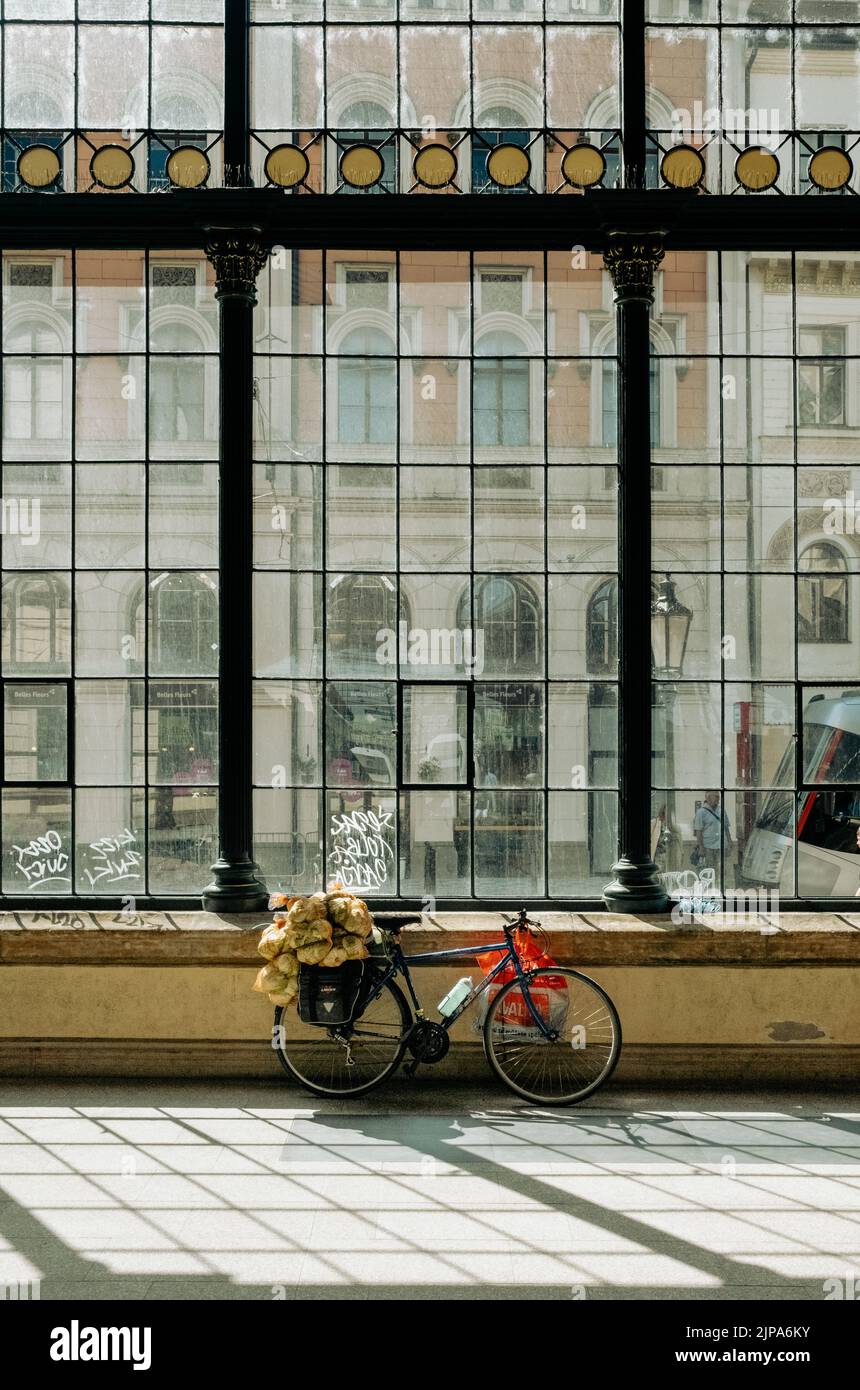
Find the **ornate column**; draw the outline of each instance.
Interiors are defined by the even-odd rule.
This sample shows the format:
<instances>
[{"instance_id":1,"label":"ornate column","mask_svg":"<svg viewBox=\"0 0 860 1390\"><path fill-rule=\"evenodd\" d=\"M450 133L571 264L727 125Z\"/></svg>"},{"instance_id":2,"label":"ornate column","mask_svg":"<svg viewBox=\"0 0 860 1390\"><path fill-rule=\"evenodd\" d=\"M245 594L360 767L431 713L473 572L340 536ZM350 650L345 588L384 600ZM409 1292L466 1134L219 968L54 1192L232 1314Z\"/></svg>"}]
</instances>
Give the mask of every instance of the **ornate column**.
<instances>
[{"instance_id":1,"label":"ornate column","mask_svg":"<svg viewBox=\"0 0 860 1390\"><path fill-rule=\"evenodd\" d=\"M202 895L205 910L224 912L256 911L266 907L267 894L252 856L252 758L251 735L252 695L252 447L253 311L256 300L256 280L270 253L261 243L259 228L231 229L207 228L205 251L215 271L220 323L220 435L219 456L220 542L220 585L219 858L212 867L213 879Z\"/></svg>"},{"instance_id":2,"label":"ornate column","mask_svg":"<svg viewBox=\"0 0 860 1390\"><path fill-rule=\"evenodd\" d=\"M618 365L619 559L619 766L620 788L618 861L613 865L614 878L602 894L607 907L626 912L663 912L669 903L650 852L652 712L651 679L651 531L650 348L649 315L654 293L654 275L664 255L662 234L610 233L604 259L615 290Z\"/></svg>"}]
</instances>

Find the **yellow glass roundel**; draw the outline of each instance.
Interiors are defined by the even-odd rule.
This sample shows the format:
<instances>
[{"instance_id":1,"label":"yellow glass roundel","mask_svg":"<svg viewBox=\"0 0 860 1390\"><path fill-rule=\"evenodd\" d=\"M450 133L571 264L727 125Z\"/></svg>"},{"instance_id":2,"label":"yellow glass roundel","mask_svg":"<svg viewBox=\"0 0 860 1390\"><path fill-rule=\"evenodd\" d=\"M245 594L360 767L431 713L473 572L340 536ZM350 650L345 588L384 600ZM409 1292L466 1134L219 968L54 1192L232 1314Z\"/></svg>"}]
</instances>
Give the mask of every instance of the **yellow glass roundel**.
<instances>
[{"instance_id":1,"label":"yellow glass roundel","mask_svg":"<svg viewBox=\"0 0 860 1390\"><path fill-rule=\"evenodd\" d=\"M492 182L502 187L514 187L524 182L529 176L531 164L528 154L521 146L510 144L500 144L491 150L487 158L487 173Z\"/></svg>"},{"instance_id":2,"label":"yellow glass roundel","mask_svg":"<svg viewBox=\"0 0 860 1390\"><path fill-rule=\"evenodd\" d=\"M457 171L457 161L455 155L445 145L434 143L429 144L418 150L413 161L413 172L416 180L425 187L433 189L447 187L453 180Z\"/></svg>"},{"instance_id":3,"label":"yellow glass roundel","mask_svg":"<svg viewBox=\"0 0 860 1390\"><path fill-rule=\"evenodd\" d=\"M377 184L383 175L384 167L383 157L377 148L367 145L355 145L345 151L341 157L340 170L342 178L348 185L358 188L369 188Z\"/></svg>"},{"instance_id":4,"label":"yellow glass roundel","mask_svg":"<svg viewBox=\"0 0 860 1390\"><path fill-rule=\"evenodd\" d=\"M193 146L180 146L171 152L166 162L166 173L171 184L176 187L187 188L196 188L202 186L207 181L210 171L210 161L205 151Z\"/></svg>"},{"instance_id":5,"label":"yellow glass roundel","mask_svg":"<svg viewBox=\"0 0 860 1390\"><path fill-rule=\"evenodd\" d=\"M692 146L681 144L669 149L664 155L661 162L661 175L666 184L676 189L695 188L701 184L705 171L705 161L700 152Z\"/></svg>"},{"instance_id":6,"label":"yellow glass roundel","mask_svg":"<svg viewBox=\"0 0 860 1390\"><path fill-rule=\"evenodd\" d=\"M561 162L561 172L566 182L573 187L586 188L598 184L603 178L606 168L606 161L602 152L591 144L579 144L567 150Z\"/></svg>"},{"instance_id":7,"label":"yellow glass roundel","mask_svg":"<svg viewBox=\"0 0 860 1390\"><path fill-rule=\"evenodd\" d=\"M306 152L296 145L285 143L277 146L268 152L265 160L264 171L269 182L279 187L288 188L296 186L305 179L309 171L309 160Z\"/></svg>"},{"instance_id":8,"label":"yellow glass roundel","mask_svg":"<svg viewBox=\"0 0 860 1390\"><path fill-rule=\"evenodd\" d=\"M750 191L763 191L773 186L779 175L779 161L772 152L762 147L752 147L742 151L735 164L735 175L741 185Z\"/></svg>"},{"instance_id":9,"label":"yellow glass roundel","mask_svg":"<svg viewBox=\"0 0 860 1390\"><path fill-rule=\"evenodd\" d=\"M20 152L17 163L18 176L23 183L32 188L44 188L50 186L59 175L61 166L58 152L49 146L35 144Z\"/></svg>"},{"instance_id":10,"label":"yellow glass roundel","mask_svg":"<svg viewBox=\"0 0 860 1390\"><path fill-rule=\"evenodd\" d=\"M90 172L95 182L108 189L118 189L128 184L134 173L134 161L128 150L119 145L104 145L94 153L90 162Z\"/></svg>"},{"instance_id":11,"label":"yellow glass roundel","mask_svg":"<svg viewBox=\"0 0 860 1390\"><path fill-rule=\"evenodd\" d=\"M816 188L834 190L844 187L851 177L853 170L852 162L848 154L840 148L830 146L821 148L811 156L808 166L808 176Z\"/></svg>"}]
</instances>

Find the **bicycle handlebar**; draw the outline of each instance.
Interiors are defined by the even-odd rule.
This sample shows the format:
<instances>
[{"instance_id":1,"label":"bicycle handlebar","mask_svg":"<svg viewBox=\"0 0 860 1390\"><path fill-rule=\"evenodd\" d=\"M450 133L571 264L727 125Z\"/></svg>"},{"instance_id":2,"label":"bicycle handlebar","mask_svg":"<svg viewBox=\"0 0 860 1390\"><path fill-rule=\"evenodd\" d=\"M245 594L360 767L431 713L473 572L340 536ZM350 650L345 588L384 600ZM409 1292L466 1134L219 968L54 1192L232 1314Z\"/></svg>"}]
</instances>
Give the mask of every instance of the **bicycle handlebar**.
<instances>
[{"instance_id":1,"label":"bicycle handlebar","mask_svg":"<svg viewBox=\"0 0 860 1390\"><path fill-rule=\"evenodd\" d=\"M540 928L542 924L535 919L530 919L526 908L521 908L516 918L506 923L505 932L520 927L525 927L532 928L536 927Z\"/></svg>"}]
</instances>

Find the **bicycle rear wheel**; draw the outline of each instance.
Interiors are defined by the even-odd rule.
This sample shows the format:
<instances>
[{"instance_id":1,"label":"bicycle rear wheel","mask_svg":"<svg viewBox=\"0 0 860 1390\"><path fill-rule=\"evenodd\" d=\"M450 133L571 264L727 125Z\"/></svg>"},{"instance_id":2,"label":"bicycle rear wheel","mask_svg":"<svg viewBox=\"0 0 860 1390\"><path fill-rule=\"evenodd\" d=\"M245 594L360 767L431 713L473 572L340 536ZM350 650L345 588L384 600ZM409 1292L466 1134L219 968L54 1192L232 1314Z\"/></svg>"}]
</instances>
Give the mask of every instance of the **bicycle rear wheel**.
<instances>
[{"instance_id":1,"label":"bicycle rear wheel","mask_svg":"<svg viewBox=\"0 0 860 1390\"><path fill-rule=\"evenodd\" d=\"M491 1068L508 1087L523 1098L544 1105L567 1105L583 1100L607 1080L614 1069L621 1051L621 1026L615 1006L602 988L583 974L563 967L545 967L529 973L526 981L513 980L500 990L488 1008L483 1035L485 1052ZM553 1040L544 1037L527 1004L526 991L543 1021L558 1035Z\"/></svg>"},{"instance_id":2,"label":"bicycle rear wheel","mask_svg":"<svg viewBox=\"0 0 860 1390\"><path fill-rule=\"evenodd\" d=\"M314 1094L325 1096L354 1096L368 1092L394 1074L404 1054L406 1036L412 1024L412 1016L403 994L393 981L388 981L370 1001L358 1019L348 1026L332 1029L303 1023L294 1008L288 1012L279 1005L274 1012L273 1045L283 1068L292 1079Z\"/></svg>"}]
</instances>

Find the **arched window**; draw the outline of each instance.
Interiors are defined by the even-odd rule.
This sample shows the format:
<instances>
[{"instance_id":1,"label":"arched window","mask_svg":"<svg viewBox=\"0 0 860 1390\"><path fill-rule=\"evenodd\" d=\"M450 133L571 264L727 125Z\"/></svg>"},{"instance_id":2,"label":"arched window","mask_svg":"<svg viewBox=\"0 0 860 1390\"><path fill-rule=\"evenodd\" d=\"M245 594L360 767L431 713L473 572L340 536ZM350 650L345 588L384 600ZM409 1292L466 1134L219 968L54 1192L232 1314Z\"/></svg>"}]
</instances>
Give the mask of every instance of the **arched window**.
<instances>
[{"instance_id":1,"label":"arched window","mask_svg":"<svg viewBox=\"0 0 860 1390\"><path fill-rule=\"evenodd\" d=\"M806 643L832 643L849 641L848 584L845 559L838 547L828 542L816 542L805 549L799 557L798 600L798 641Z\"/></svg>"},{"instance_id":2,"label":"arched window","mask_svg":"<svg viewBox=\"0 0 860 1390\"><path fill-rule=\"evenodd\" d=\"M494 332L480 339L480 356L474 359L473 426L475 447L524 446L530 443L530 365L527 358L503 354L522 353L522 343L510 333Z\"/></svg>"},{"instance_id":3,"label":"arched window","mask_svg":"<svg viewBox=\"0 0 860 1390\"><path fill-rule=\"evenodd\" d=\"M380 661L380 631L395 628L394 615L397 611L398 621L410 624L409 606L402 595L395 608L396 583L389 576L378 574L357 574L337 577L330 588L326 612L326 625L332 666L344 674L356 674L363 671L377 675L397 675L396 664ZM396 632L392 641L385 650L395 652L399 645Z\"/></svg>"},{"instance_id":4,"label":"arched window","mask_svg":"<svg viewBox=\"0 0 860 1390\"><path fill-rule=\"evenodd\" d=\"M338 141L343 148L358 143L367 143L378 147L383 161L383 173L379 182L368 191L375 194L386 192L393 193L397 191L397 170L396 147L394 140L390 139L392 122L389 112L381 104L371 101L358 101L346 108L341 117L342 128L337 132ZM349 194L363 192L348 185L343 185L338 191Z\"/></svg>"},{"instance_id":5,"label":"arched window","mask_svg":"<svg viewBox=\"0 0 860 1390\"><path fill-rule=\"evenodd\" d=\"M67 583L55 575L31 574L6 579L3 591L3 660L7 671L17 674L60 674L68 669L70 657L70 601Z\"/></svg>"},{"instance_id":6,"label":"arched window","mask_svg":"<svg viewBox=\"0 0 860 1390\"><path fill-rule=\"evenodd\" d=\"M151 580L150 589L150 672L159 675L192 675L215 674L218 668L218 613L216 585L209 576L187 573L164 573Z\"/></svg>"},{"instance_id":7,"label":"arched window","mask_svg":"<svg viewBox=\"0 0 860 1390\"><path fill-rule=\"evenodd\" d=\"M338 361L338 437L341 444L392 444L396 437L396 365L392 357L383 357L382 353L394 353L393 345L386 334L374 327L359 327L345 337L338 350L343 354L369 354L362 356L339 356Z\"/></svg>"},{"instance_id":8,"label":"arched window","mask_svg":"<svg viewBox=\"0 0 860 1390\"><path fill-rule=\"evenodd\" d=\"M586 616L586 665L588 673L597 675L614 673L617 667L618 649L618 580L614 577L601 581L589 600Z\"/></svg>"},{"instance_id":9,"label":"arched window","mask_svg":"<svg viewBox=\"0 0 860 1390\"><path fill-rule=\"evenodd\" d=\"M492 575L476 577L474 583L474 624L470 608L468 592L464 593L458 606L457 622L461 629L473 627L483 634L485 667L494 674L526 674L540 670L541 654L541 614L539 601L531 587L518 577Z\"/></svg>"}]
</instances>

